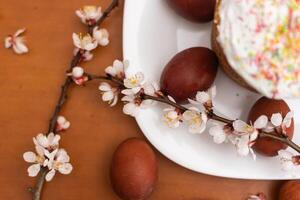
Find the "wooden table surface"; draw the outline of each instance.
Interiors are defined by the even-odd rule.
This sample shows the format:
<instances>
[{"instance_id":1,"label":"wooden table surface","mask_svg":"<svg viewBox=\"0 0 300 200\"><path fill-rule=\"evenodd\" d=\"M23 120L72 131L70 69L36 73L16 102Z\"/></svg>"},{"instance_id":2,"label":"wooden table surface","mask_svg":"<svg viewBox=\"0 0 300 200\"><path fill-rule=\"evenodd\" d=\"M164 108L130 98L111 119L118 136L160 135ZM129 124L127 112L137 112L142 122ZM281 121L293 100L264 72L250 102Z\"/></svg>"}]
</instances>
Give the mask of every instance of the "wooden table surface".
<instances>
[{"instance_id":1,"label":"wooden table surface","mask_svg":"<svg viewBox=\"0 0 300 200\"><path fill-rule=\"evenodd\" d=\"M34 149L32 141L32 137L47 130L48 120L52 113L60 91L60 86L65 78L64 74L72 55L73 46L71 38L72 32L81 32L86 30L75 15L74 11L84 5L99 5L106 7L110 0L53 0L49 1L39 0L0 0L0 22L1 28L0 39L22 27L27 27L26 38L30 50L29 54L20 56L16 55L10 50L0 47L0 90L2 94L0 100L0 125L1 129L0 150L0 200L28 200L32 198L25 188L33 185L36 179L27 176L27 171L28 164L23 161L22 156L23 152ZM143 137L142 133L133 119L122 114L121 105L112 109L100 100L100 95L97 82L91 82L85 87L73 87L70 92L69 99L62 113L70 120L72 124L70 129L62 135L61 145L69 152L74 169L71 175L66 176L57 174L52 182L48 183L44 189L43 196L45 200L95 200L100 199L111 200L118 199L111 189L108 175L109 167L113 152L118 144L125 139L131 137ZM263 192L267 195L269 200L276 200L277 192L283 182L269 181L235 180L208 176L187 170L169 160L156 151L159 165L159 180L155 191L150 199L158 200L243 200L250 193ZM111 42L109 46L95 51L95 59L83 65L89 72L100 73L117 58L122 59L122 28L123 2L119 7L103 25L111 33Z\"/></svg>"}]
</instances>

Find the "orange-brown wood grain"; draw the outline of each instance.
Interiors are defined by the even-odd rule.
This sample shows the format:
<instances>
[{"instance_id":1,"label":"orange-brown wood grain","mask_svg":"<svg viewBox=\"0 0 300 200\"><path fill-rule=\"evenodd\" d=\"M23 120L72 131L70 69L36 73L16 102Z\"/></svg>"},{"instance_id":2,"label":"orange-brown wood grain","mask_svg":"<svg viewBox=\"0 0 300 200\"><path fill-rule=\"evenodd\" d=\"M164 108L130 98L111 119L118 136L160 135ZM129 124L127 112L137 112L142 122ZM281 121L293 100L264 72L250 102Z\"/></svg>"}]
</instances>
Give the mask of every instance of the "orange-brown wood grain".
<instances>
[{"instance_id":1,"label":"orange-brown wood grain","mask_svg":"<svg viewBox=\"0 0 300 200\"><path fill-rule=\"evenodd\" d=\"M81 32L86 30L75 15L74 11L83 5L92 4L106 6L111 2L107 0L54 0L50 1L38 0L0 0L0 22L1 28L0 39L22 27L27 27L26 38L30 51L27 55L17 56L12 51L0 46L0 125L1 129L0 150L0 199L24 200L32 198L25 188L33 185L36 179L27 177L27 171L28 164L23 161L22 156L24 151L33 150L32 137L38 133L47 131L48 121L52 113L60 91L60 86L65 78L64 73L67 68L72 55L73 46L71 38L72 32ZM70 120L72 124L70 129L62 135L61 145L69 152L74 169L71 175L56 175L53 181L47 184L44 189L43 196L45 200L80 200L84 199L95 200L99 199L112 200L118 199L111 189L108 174L109 167L113 152L118 144L125 139L131 137L143 137L142 133L133 119L122 114L121 105L112 109L100 100L97 82L91 82L85 87L71 87L68 101L63 110L63 114ZM243 200L249 193L262 192L266 193L270 200L275 200L281 183L276 181L262 181L236 180L214 177L192 172L173 163L156 151L159 164L159 182L151 198L152 200ZM122 59L122 31L123 1L119 9L115 10L102 26L109 30L111 37L111 42L109 46L95 51L95 59L83 65L90 73L102 73L104 68L112 63L115 58Z\"/></svg>"}]
</instances>

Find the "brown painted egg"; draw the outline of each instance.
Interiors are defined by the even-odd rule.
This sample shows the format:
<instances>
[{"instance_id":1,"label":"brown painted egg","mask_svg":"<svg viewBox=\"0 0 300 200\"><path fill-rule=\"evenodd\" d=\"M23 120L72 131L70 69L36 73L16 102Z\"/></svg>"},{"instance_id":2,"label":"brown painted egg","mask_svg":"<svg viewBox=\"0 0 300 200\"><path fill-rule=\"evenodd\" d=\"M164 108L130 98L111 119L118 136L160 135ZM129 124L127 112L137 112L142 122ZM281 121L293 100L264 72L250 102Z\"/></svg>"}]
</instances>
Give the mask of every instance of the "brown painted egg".
<instances>
[{"instance_id":1,"label":"brown painted egg","mask_svg":"<svg viewBox=\"0 0 300 200\"><path fill-rule=\"evenodd\" d=\"M218 61L217 57L214 52L207 48L203 47L195 47L183 51L174 56L171 60L165 67L160 80L161 88L163 92L173 97L176 101L181 102L185 102L189 98L195 98L197 91L205 91L211 87L215 79L217 73L218 67Z\"/></svg>"},{"instance_id":2,"label":"brown painted egg","mask_svg":"<svg viewBox=\"0 0 300 200\"><path fill-rule=\"evenodd\" d=\"M111 165L110 177L112 186L114 190L119 197L124 200L143 200L150 196L152 192L157 181L158 172L157 165L156 157L154 152L152 149L144 140L136 138L128 139L120 144L114 154Z\"/></svg>"},{"instance_id":3,"label":"brown painted egg","mask_svg":"<svg viewBox=\"0 0 300 200\"><path fill-rule=\"evenodd\" d=\"M287 181L282 187L280 191L279 198L279 200L300 200L300 181Z\"/></svg>"},{"instance_id":4,"label":"brown painted egg","mask_svg":"<svg viewBox=\"0 0 300 200\"><path fill-rule=\"evenodd\" d=\"M211 21L213 19L216 2L216 0L167 0L168 4L179 14L185 18L189 20L194 22L198 22L202 23Z\"/></svg>"},{"instance_id":5,"label":"brown painted egg","mask_svg":"<svg viewBox=\"0 0 300 200\"><path fill-rule=\"evenodd\" d=\"M263 97L260 99L255 103L250 111L248 118L248 122L253 124L257 118L261 116L261 115L265 115L270 119L273 113L281 113L283 117L290 111L290 109L286 102L282 100L278 100L270 99ZM266 156L277 156L279 150L286 149L287 147L286 145L280 142L273 139L267 138L259 138L256 143L255 142L254 148L257 152L262 154ZM291 125L287 130L287 134L290 139L294 138L293 137L294 131L294 122L293 120Z\"/></svg>"}]
</instances>

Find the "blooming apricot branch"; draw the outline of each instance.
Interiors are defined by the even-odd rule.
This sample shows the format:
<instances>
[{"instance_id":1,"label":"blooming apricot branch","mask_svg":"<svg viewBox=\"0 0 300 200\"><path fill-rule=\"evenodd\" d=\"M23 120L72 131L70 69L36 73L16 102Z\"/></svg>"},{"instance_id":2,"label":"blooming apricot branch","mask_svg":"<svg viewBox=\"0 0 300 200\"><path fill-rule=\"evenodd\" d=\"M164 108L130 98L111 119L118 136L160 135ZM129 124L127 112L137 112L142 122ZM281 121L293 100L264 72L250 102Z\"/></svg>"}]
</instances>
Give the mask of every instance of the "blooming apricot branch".
<instances>
[{"instance_id":1,"label":"blooming apricot branch","mask_svg":"<svg viewBox=\"0 0 300 200\"><path fill-rule=\"evenodd\" d=\"M81 62L90 60L94 57L91 51L100 46L105 46L109 44L109 34L107 30L99 28L101 24L113 9L118 6L118 0L112 0L112 1L108 8L103 12L101 11L101 7L91 6L86 6L82 9L76 11L76 14L88 28L88 34L80 34L73 33L72 37L75 48L74 51L74 55L70 64L65 81L62 86L59 98L53 114L50 120L47 134L38 134L33 140L36 152L29 151L24 153L23 157L25 161L32 164L28 169L28 175L32 177L40 175L34 188L29 188L29 190L32 194L32 200L40 200L43 186L45 181L51 181L56 173L59 172L62 174L70 174L73 168L70 162L70 158L66 151L62 148L60 148L59 143L61 137L59 133L68 129L71 124L64 116L60 116L61 109L66 100L70 85L74 83L78 85L82 85L91 78L85 74L82 67L78 66ZM23 28L5 40L5 45L7 48L11 47L18 53L23 53L28 51L19 35L25 31Z\"/></svg>"},{"instance_id":2,"label":"blooming apricot branch","mask_svg":"<svg viewBox=\"0 0 300 200\"><path fill-rule=\"evenodd\" d=\"M199 91L194 99L189 99L190 106L184 106L179 104L170 96L165 95L159 88L157 84L145 81L144 75L140 72L126 77L125 72L128 65L128 61L123 62L116 60L112 65L105 69L105 76L99 76L93 75L83 72L89 80L97 79L104 80L109 80L112 84L105 82L100 83L99 89L102 94L102 100L109 103L111 107L115 105L119 99L124 102L123 113L134 117L138 115L140 110L146 108L159 102L169 105L170 107L163 110L163 114L162 120L169 128L176 128L183 124L187 124L189 133L198 134L203 133L207 128L207 122L212 121L220 122L213 126L208 130L209 134L213 137L213 141L218 144L226 143L230 143L236 148L238 155L245 156L251 154L255 160L256 156L252 148L258 138L263 137L271 138L287 145L300 153L300 147L289 139L286 134L286 129L290 127L293 119L293 112L289 112L285 117L278 113L274 113L269 121L267 116L263 115L258 118L253 124L249 124L241 120L231 120L218 115L214 111L213 99L216 95L216 88L215 86L206 91ZM281 150L278 153L284 170L300 165L300 157L285 150Z\"/></svg>"}]
</instances>

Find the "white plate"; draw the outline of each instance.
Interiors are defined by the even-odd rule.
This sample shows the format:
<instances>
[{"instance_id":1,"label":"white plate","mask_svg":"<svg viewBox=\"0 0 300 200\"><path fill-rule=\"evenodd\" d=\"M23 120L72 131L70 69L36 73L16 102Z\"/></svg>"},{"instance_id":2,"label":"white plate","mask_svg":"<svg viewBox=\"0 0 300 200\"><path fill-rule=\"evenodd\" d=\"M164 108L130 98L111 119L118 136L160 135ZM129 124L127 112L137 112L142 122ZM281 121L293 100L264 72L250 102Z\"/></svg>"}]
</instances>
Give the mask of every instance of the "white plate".
<instances>
[{"instance_id":1,"label":"white plate","mask_svg":"<svg viewBox=\"0 0 300 200\"><path fill-rule=\"evenodd\" d=\"M211 24L199 24L191 23L176 15L166 4L164 0L126 0L124 19L124 29L123 42L124 58L130 60L130 64L129 73L141 71L145 74L148 80L159 81L160 75L167 62L178 52L187 48L195 46L203 46L210 47L210 34ZM239 157L236 152L233 146L228 144L218 145L214 144L211 137L206 132L201 135L193 135L188 133L186 127L173 130L168 128L161 122L162 110L166 105L160 105L150 109L143 110L136 119L142 131L152 144L164 155L175 162L189 169L199 172L212 175L225 177L247 179L293 179L300 178L300 171L296 171L293 176L282 171L280 165L278 158L269 158L258 155L256 162L250 157ZM259 96L242 88L226 77L220 69L216 81L218 93L215 101L216 109L223 114L232 118L245 118L250 108ZM287 100L288 104L295 112L296 120L294 121L299 122L300 109L294 109L300 106L300 100ZM294 140L300 144L300 138L298 134ZM296 122L296 131L299 130L300 124Z\"/></svg>"}]
</instances>

